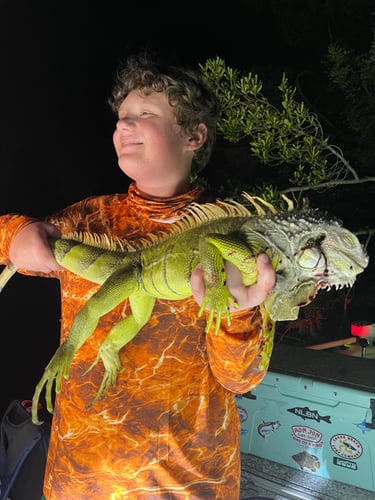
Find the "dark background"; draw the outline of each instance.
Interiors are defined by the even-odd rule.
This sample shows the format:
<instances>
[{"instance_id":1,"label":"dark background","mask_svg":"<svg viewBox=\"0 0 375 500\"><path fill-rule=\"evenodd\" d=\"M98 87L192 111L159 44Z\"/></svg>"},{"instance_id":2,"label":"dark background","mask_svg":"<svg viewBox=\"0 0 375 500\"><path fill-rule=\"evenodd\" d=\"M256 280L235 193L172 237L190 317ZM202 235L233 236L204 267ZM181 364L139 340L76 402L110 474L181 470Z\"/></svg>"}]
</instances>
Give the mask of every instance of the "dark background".
<instances>
[{"instance_id":1,"label":"dark background","mask_svg":"<svg viewBox=\"0 0 375 500\"><path fill-rule=\"evenodd\" d=\"M216 2L170 3L134 6L124 1L91 2L54 0L33 2L14 0L0 0L0 123L1 213L20 212L40 217L91 194L126 190L128 181L118 168L112 146L112 135L115 119L106 103L117 65L129 54L146 48L158 52L171 62L195 66L209 58L221 56L230 66L254 71L271 78L286 70L292 79L300 73L323 74L322 61L329 43L335 40L359 52L368 50L371 42L371 17L372 1L316 0L248 0L220 4ZM30 398L45 366L58 345L59 331L59 289L57 281L16 275L0 295L1 363L1 411L12 398ZM373 191L366 186L359 197L351 196L350 191L336 203L328 196L321 202L354 230L353 211L357 206L365 215L361 222L367 227L375 224L372 207ZM370 318L373 313L371 290L364 281L358 284L357 312ZM233 177L237 176L235 159L239 157L238 168L249 158L233 144L227 155ZM336 330L327 333L333 337L348 337L347 323L335 320ZM215 153L206 175L215 175L221 155ZM309 97L314 98L313 78L305 89Z\"/></svg>"}]
</instances>

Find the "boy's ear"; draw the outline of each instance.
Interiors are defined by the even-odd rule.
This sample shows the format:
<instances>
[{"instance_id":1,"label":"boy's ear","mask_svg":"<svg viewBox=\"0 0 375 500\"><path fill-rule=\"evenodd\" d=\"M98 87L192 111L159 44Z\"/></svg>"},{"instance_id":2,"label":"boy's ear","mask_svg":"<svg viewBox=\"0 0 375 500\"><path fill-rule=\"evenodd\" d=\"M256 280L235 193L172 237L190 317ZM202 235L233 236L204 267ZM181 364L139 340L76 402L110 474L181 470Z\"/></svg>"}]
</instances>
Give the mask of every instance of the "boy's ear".
<instances>
[{"instance_id":1,"label":"boy's ear","mask_svg":"<svg viewBox=\"0 0 375 500\"><path fill-rule=\"evenodd\" d=\"M196 128L192 135L188 137L187 146L188 150L193 151L197 150L198 149L203 145L207 138L207 127L204 123L200 123Z\"/></svg>"}]
</instances>

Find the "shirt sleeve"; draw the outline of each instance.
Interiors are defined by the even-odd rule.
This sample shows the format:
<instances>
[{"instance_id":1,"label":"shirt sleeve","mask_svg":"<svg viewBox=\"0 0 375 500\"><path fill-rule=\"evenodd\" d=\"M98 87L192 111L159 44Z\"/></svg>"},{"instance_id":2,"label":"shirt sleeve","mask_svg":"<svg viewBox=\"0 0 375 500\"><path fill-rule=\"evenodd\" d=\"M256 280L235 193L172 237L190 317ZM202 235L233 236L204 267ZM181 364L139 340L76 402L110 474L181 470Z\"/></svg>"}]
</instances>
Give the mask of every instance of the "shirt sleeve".
<instances>
[{"instance_id":1,"label":"shirt sleeve","mask_svg":"<svg viewBox=\"0 0 375 500\"><path fill-rule=\"evenodd\" d=\"M208 357L211 369L217 380L227 389L238 394L248 392L261 382L267 371L273 346L274 329L275 325L263 307L257 307L252 309L233 314L230 326L223 324L216 335L212 327L208 333L206 340Z\"/></svg>"},{"instance_id":2,"label":"shirt sleeve","mask_svg":"<svg viewBox=\"0 0 375 500\"><path fill-rule=\"evenodd\" d=\"M37 220L34 218L18 214L8 214L0 216L0 264L4 265L9 264L9 250L12 242L17 233L22 229L31 223Z\"/></svg>"}]
</instances>

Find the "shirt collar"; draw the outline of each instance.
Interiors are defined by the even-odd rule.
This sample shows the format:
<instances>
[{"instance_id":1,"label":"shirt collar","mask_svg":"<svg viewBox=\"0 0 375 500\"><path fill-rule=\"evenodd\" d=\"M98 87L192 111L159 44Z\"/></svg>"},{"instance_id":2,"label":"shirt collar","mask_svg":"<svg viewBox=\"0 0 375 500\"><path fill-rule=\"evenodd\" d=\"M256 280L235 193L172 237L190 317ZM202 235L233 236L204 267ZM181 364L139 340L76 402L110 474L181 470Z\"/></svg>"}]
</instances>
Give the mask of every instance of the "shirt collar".
<instances>
[{"instance_id":1,"label":"shirt collar","mask_svg":"<svg viewBox=\"0 0 375 500\"><path fill-rule=\"evenodd\" d=\"M171 223L181 218L184 214L184 209L193 202L198 201L203 191L203 186L197 186L187 192L177 196L165 198L166 197L157 197L148 195L140 191L134 183L129 186L128 193L127 202L129 206L142 213L147 215L148 218L156 221L171 222Z\"/></svg>"}]
</instances>

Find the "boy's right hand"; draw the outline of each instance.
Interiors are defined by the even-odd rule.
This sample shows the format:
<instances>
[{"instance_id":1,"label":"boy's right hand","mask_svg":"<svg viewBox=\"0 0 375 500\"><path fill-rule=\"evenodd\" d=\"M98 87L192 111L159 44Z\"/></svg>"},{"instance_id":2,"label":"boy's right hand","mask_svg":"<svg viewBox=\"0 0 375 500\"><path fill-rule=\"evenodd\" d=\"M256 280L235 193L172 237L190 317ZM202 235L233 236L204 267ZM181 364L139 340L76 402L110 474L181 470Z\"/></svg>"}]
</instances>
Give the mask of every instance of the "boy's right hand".
<instances>
[{"instance_id":1,"label":"boy's right hand","mask_svg":"<svg viewBox=\"0 0 375 500\"><path fill-rule=\"evenodd\" d=\"M48 239L52 237L59 237L61 232L53 225L46 222L38 221L30 224L19 231L14 238L10 246L9 253L9 257L11 261L16 267L29 271L47 273L61 269L63 269L55 260L48 242Z\"/></svg>"}]
</instances>

